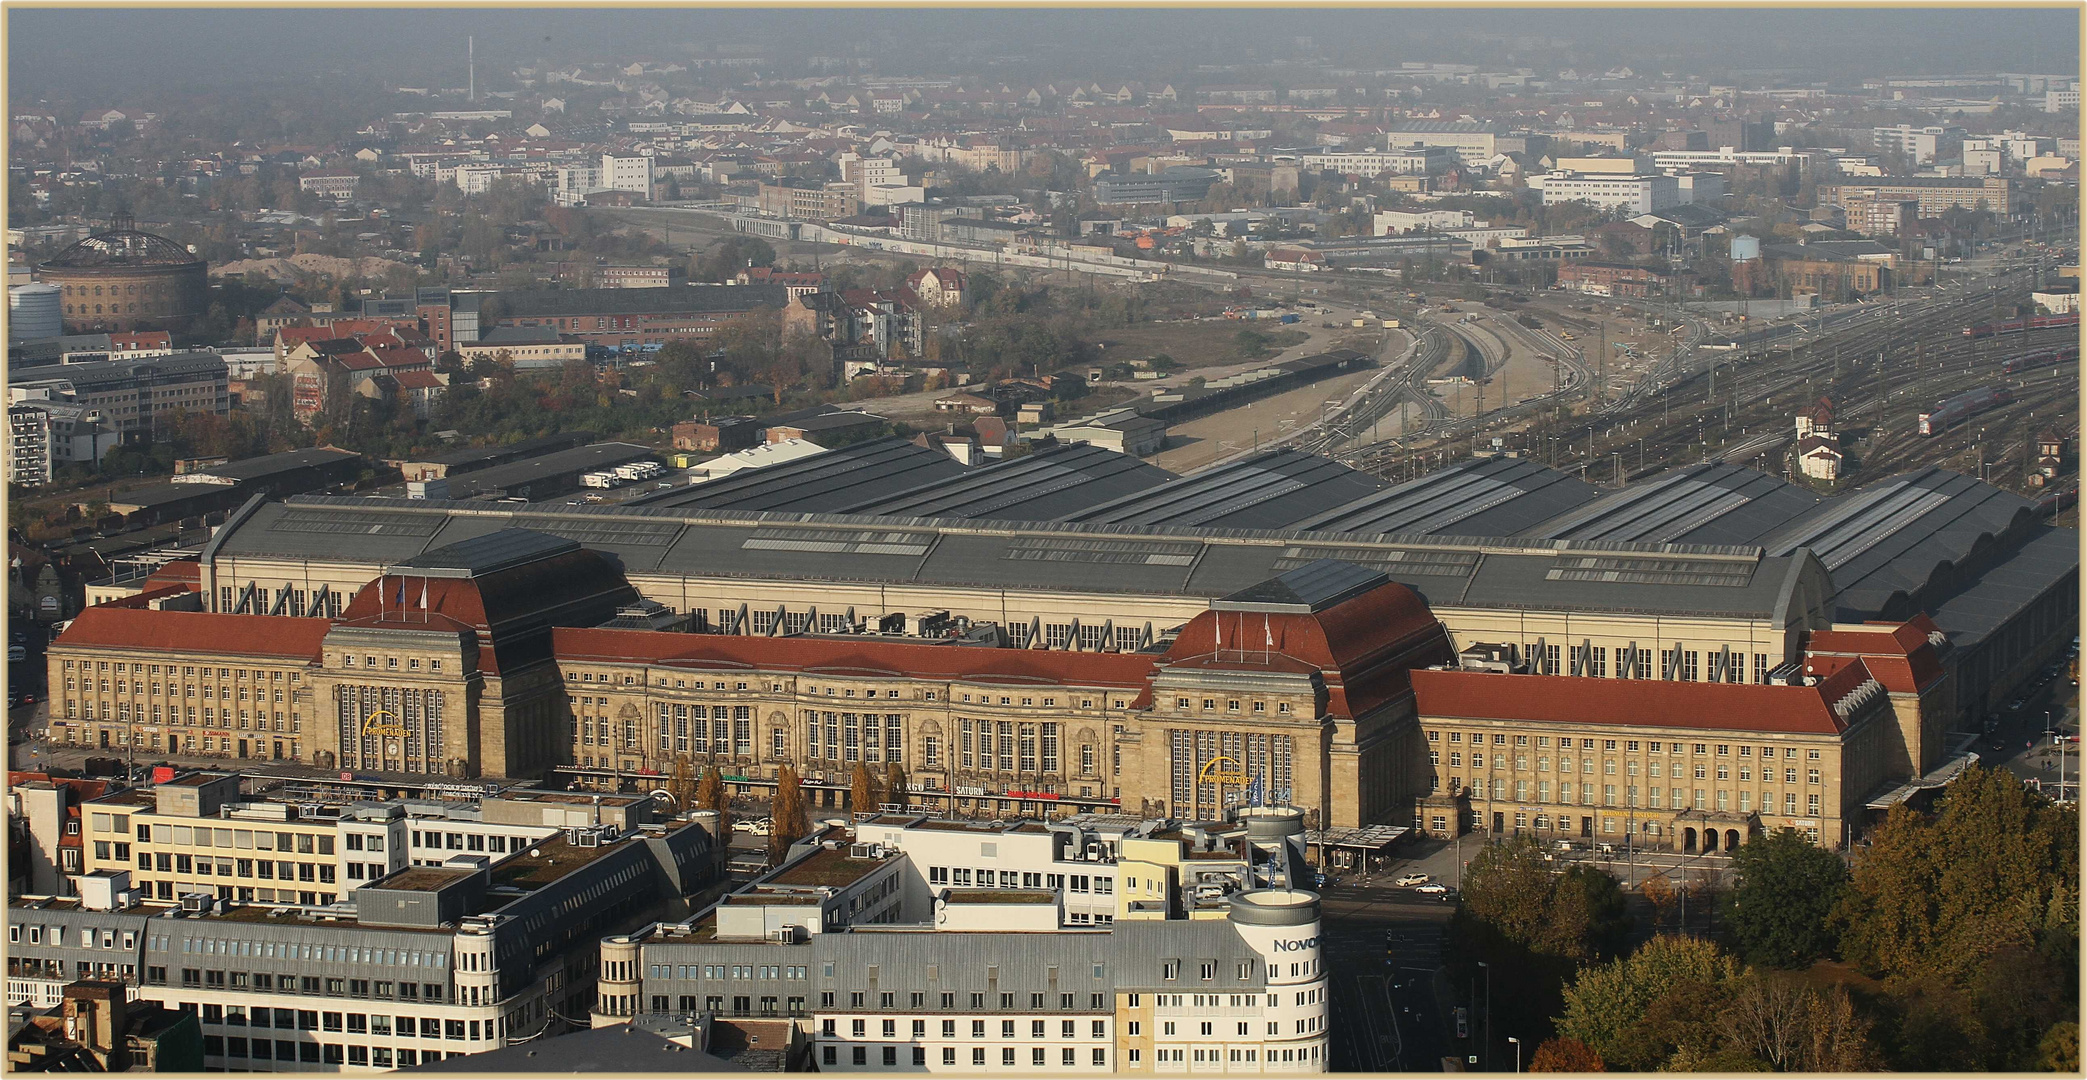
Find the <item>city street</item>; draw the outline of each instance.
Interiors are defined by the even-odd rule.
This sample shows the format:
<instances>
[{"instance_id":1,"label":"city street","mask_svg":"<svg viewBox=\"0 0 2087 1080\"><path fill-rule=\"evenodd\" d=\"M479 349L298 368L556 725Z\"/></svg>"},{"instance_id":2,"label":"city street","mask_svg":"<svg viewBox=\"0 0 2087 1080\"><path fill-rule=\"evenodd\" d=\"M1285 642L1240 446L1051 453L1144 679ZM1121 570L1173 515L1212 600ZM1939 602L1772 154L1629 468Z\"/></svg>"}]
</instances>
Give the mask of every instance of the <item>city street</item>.
<instances>
[{"instance_id":1,"label":"city street","mask_svg":"<svg viewBox=\"0 0 2087 1080\"><path fill-rule=\"evenodd\" d=\"M1367 884L1343 881L1323 893L1324 933L1332 993L1334 1069L1343 1071L1434 1070L1442 1053L1451 1052L1452 1039L1443 1030L1450 1014L1437 993L1438 972L1443 960L1443 932L1455 906L1438 898L1390 886L1390 876L1378 874Z\"/></svg>"},{"instance_id":2,"label":"city street","mask_svg":"<svg viewBox=\"0 0 2087 1080\"><path fill-rule=\"evenodd\" d=\"M2020 695L2021 708L2003 708L1993 730L1978 737L1971 747L1986 764L2008 768L2025 781L2058 798L2062 793L2078 796L2081 763L2079 743L2056 743L2044 733L2054 728L2075 738L2080 730L2077 691L2061 668L2053 677Z\"/></svg>"}]
</instances>

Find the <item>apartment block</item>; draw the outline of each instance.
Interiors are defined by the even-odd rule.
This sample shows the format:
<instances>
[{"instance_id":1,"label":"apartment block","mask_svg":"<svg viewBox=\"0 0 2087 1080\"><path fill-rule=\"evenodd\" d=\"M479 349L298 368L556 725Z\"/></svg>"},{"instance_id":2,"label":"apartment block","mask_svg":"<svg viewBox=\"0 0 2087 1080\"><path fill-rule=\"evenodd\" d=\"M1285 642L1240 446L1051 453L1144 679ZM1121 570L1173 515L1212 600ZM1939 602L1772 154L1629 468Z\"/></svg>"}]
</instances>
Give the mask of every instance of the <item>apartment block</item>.
<instances>
[{"instance_id":1,"label":"apartment block","mask_svg":"<svg viewBox=\"0 0 2087 1080\"><path fill-rule=\"evenodd\" d=\"M240 795L240 777L229 774L192 773L149 788L124 790L83 806L80 841L86 873L128 872L143 904L170 904L187 895L210 895L225 903L327 905L349 890L412 866L441 866L454 859L506 855L572 827L610 824L625 832L652 821L650 800L639 796L577 796L553 792L523 792L473 803L398 801L309 805Z\"/></svg>"},{"instance_id":2,"label":"apartment block","mask_svg":"<svg viewBox=\"0 0 2087 1080\"><path fill-rule=\"evenodd\" d=\"M394 869L330 902L228 900L209 892L184 892L173 907L147 907L119 872L84 875L78 900L27 898L10 904L10 991L47 998L47 985L86 971L126 983L136 998L191 1012L201 1020L206 1069L259 1072L374 1072L480 1052L570 1027L561 1017L581 1016L593 1001L599 938L689 912L687 899L707 886L715 866L711 820L624 828L611 824L562 827L501 854L459 855L440 865ZM176 803L210 795L217 780L173 785Z\"/></svg>"},{"instance_id":3,"label":"apartment block","mask_svg":"<svg viewBox=\"0 0 2087 1080\"><path fill-rule=\"evenodd\" d=\"M598 179L599 186L604 189L633 192L647 198L651 197L654 179L654 158L642 154L610 152L603 154Z\"/></svg>"},{"instance_id":4,"label":"apartment block","mask_svg":"<svg viewBox=\"0 0 2087 1080\"><path fill-rule=\"evenodd\" d=\"M1844 178L1837 182L1818 185L1818 198L1823 203L1833 203L1847 208L1852 201L1864 199L1886 201L1915 201L1920 217L1935 217L1952 207L1974 208L1982 204L1996 214L2005 217L2015 212L2016 184L2010 177L1906 177Z\"/></svg>"},{"instance_id":5,"label":"apartment block","mask_svg":"<svg viewBox=\"0 0 2087 1080\"><path fill-rule=\"evenodd\" d=\"M80 406L106 418L107 423L126 437L155 430L158 416L176 410L227 415L230 408L226 362L213 352L194 352L146 358L10 369L8 383L11 403L40 400Z\"/></svg>"},{"instance_id":6,"label":"apartment block","mask_svg":"<svg viewBox=\"0 0 2087 1080\"><path fill-rule=\"evenodd\" d=\"M1446 171L1457 161L1454 153L1446 147L1417 145L1409 147L1376 151L1306 154L1300 158L1301 165L1307 169L1373 177L1385 174L1408 176L1437 174Z\"/></svg>"},{"instance_id":7,"label":"apartment block","mask_svg":"<svg viewBox=\"0 0 2087 1080\"><path fill-rule=\"evenodd\" d=\"M1683 202L1677 178L1665 175L1574 174L1556 172L1530 179L1531 186L1541 188L1545 206L1577 201L1604 208L1621 209L1633 214L1644 214L1678 205Z\"/></svg>"},{"instance_id":8,"label":"apartment block","mask_svg":"<svg viewBox=\"0 0 2087 1080\"><path fill-rule=\"evenodd\" d=\"M1904 155L1915 165L1932 165L1940 158L1954 157L1966 133L1962 127L1933 125L1920 127L1902 124L1897 126L1872 128L1871 134L1874 147L1880 153L1894 153Z\"/></svg>"}]
</instances>

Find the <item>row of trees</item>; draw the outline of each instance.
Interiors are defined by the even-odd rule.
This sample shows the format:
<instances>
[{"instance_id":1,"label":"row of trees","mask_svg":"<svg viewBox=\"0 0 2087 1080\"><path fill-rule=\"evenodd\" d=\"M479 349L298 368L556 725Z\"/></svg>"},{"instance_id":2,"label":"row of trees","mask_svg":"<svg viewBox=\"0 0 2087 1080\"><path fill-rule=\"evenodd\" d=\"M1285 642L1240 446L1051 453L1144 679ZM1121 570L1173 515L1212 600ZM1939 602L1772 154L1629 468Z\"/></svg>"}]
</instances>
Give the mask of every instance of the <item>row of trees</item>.
<instances>
[{"instance_id":1,"label":"row of trees","mask_svg":"<svg viewBox=\"0 0 2087 1080\"><path fill-rule=\"evenodd\" d=\"M733 826L733 816L721 766L711 762L697 779L690 758L678 758L666 789L678 807L711 811L719 816L719 837L729 837ZM780 863L793 843L809 834L809 806L800 778L792 765L779 767L775 792L771 805L768 845L771 863ZM865 763L857 763L850 778L850 809L863 813L881 804L905 804L908 794L908 780L902 767L894 761L880 774L874 773Z\"/></svg>"},{"instance_id":2,"label":"row of trees","mask_svg":"<svg viewBox=\"0 0 2087 1080\"><path fill-rule=\"evenodd\" d=\"M2006 771L1972 767L1950 784L1930 813L1897 806L1848 862L1788 829L1753 838L1734 857L1737 886L1723 901L1720 938L1657 935L1627 955L1602 956L1569 913L1559 926L1558 895L1578 896L1567 875L1542 875L1525 849L1505 844L1474 862L1460 919L1468 941L1519 943L1522 956L1494 945L1487 955L1506 969L1517 962L1539 988L1557 987L1557 1008L1532 1021L1523 1007L1511 1022L1557 1035L1541 1047L1532 1067L1540 1071L1861 1071L2078 1070L2078 823L2075 809L2053 804Z\"/></svg>"}]
</instances>

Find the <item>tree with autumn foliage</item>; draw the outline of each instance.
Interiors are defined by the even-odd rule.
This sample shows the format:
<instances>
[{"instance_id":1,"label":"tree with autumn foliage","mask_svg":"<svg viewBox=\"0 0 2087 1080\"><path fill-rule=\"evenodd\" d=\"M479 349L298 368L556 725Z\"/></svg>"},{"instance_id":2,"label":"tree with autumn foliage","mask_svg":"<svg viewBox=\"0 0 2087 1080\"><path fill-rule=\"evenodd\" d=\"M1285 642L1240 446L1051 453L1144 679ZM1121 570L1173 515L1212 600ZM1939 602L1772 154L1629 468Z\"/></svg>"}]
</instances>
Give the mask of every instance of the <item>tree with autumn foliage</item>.
<instances>
[{"instance_id":1,"label":"tree with autumn foliage","mask_svg":"<svg viewBox=\"0 0 2087 1080\"><path fill-rule=\"evenodd\" d=\"M686 813L697 807L697 788L692 764L685 755L675 761L672 772L667 781L665 790L672 801L677 814Z\"/></svg>"},{"instance_id":2,"label":"tree with autumn foliage","mask_svg":"<svg viewBox=\"0 0 2087 1080\"><path fill-rule=\"evenodd\" d=\"M884 784L884 801L902 806L906 804L909 794L906 773L898 762L889 762L885 771Z\"/></svg>"},{"instance_id":3,"label":"tree with autumn foliage","mask_svg":"<svg viewBox=\"0 0 2087 1080\"><path fill-rule=\"evenodd\" d=\"M1606 1071L1602 1057L1580 1040L1568 1037L1554 1037L1538 1046L1529 1064L1529 1072L1563 1072L1586 1073Z\"/></svg>"},{"instance_id":4,"label":"tree with autumn foliage","mask_svg":"<svg viewBox=\"0 0 2087 1080\"><path fill-rule=\"evenodd\" d=\"M769 838L769 852L771 863L779 864L787 854L789 846L809 833L808 810L800 779L795 769L790 764L783 764L778 768L776 789L771 812L771 830Z\"/></svg>"},{"instance_id":5,"label":"tree with autumn foliage","mask_svg":"<svg viewBox=\"0 0 2087 1080\"><path fill-rule=\"evenodd\" d=\"M1599 962L1622 949L1630 922L1618 882L1595 867L1579 865L1560 872L1531 839L1524 837L1488 843L1465 871L1462 900L1449 925L1452 980L1466 986L1480 975L1477 964L1484 961L1495 980L1517 987L1516 992L1492 997L1495 1033L1523 1032L1535 1038L1561 1009L1561 988L1585 965Z\"/></svg>"},{"instance_id":6,"label":"tree with autumn foliage","mask_svg":"<svg viewBox=\"0 0 2087 1080\"><path fill-rule=\"evenodd\" d=\"M2024 1070L2036 1067L2057 1025L2077 1021L2080 887L2078 809L2056 804L2006 770L1971 766L1946 786L1934 811L1924 813L1896 805L1855 858L1845 887L1828 920L1844 959L1884 981L1898 1015L1899 1036L1890 1053L1892 1068L1909 1071Z\"/></svg>"},{"instance_id":7,"label":"tree with autumn foliage","mask_svg":"<svg viewBox=\"0 0 2087 1080\"><path fill-rule=\"evenodd\" d=\"M857 762L851 777L850 800L850 809L855 813L860 814L872 812L878 800L873 778L866 764Z\"/></svg>"},{"instance_id":8,"label":"tree with autumn foliage","mask_svg":"<svg viewBox=\"0 0 2087 1080\"><path fill-rule=\"evenodd\" d=\"M704 809L719 814L719 836L729 838L732 824L730 804L723 781L721 770L714 764L706 768L695 796L698 805Z\"/></svg>"}]
</instances>

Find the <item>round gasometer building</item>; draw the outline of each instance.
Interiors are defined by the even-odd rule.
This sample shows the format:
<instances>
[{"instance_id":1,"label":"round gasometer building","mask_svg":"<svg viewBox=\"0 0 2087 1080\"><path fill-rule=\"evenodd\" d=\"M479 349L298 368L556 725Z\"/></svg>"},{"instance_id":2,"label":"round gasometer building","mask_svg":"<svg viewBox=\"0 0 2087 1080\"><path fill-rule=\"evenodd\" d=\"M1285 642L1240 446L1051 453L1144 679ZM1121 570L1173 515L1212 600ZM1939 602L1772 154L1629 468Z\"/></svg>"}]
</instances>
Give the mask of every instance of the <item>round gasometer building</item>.
<instances>
[{"instance_id":1,"label":"round gasometer building","mask_svg":"<svg viewBox=\"0 0 2087 1080\"><path fill-rule=\"evenodd\" d=\"M119 218L110 230L88 236L38 267L39 281L60 288L63 325L67 333L112 332L177 329L206 312L208 300L207 263L165 237L136 230L127 218Z\"/></svg>"}]
</instances>

